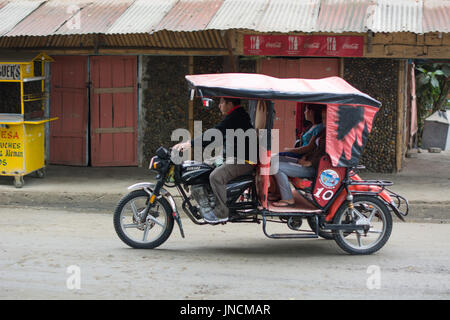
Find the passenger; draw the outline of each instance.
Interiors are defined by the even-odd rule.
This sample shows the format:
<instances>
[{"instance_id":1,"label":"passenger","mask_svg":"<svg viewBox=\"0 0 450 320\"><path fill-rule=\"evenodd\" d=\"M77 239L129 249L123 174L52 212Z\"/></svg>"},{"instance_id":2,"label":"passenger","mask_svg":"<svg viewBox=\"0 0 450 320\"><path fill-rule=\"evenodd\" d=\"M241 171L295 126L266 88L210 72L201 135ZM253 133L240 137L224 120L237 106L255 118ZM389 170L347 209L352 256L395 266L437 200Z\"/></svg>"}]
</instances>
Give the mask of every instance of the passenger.
<instances>
[{"instance_id":1,"label":"passenger","mask_svg":"<svg viewBox=\"0 0 450 320\"><path fill-rule=\"evenodd\" d=\"M303 154L307 153L314 149L314 141L313 137L317 137L321 133L324 128L324 125L322 119L322 110L327 106L320 104L307 104L305 108L305 120L312 124L306 132L301 136L300 143L300 147L289 148L285 148L285 152L278 153L280 157L292 157L297 159L302 158Z\"/></svg>"},{"instance_id":2,"label":"passenger","mask_svg":"<svg viewBox=\"0 0 450 320\"><path fill-rule=\"evenodd\" d=\"M304 112L305 120L312 124L308 130L302 135L300 147L294 148L285 148L286 152L282 152L278 154L278 162L297 162L297 160L303 157L305 153L312 152L315 148L315 141L324 128L321 111L327 107L322 104L307 104ZM273 176L270 176L269 181L270 181L269 194L268 199L271 201L279 199L279 193L276 182Z\"/></svg>"},{"instance_id":3,"label":"passenger","mask_svg":"<svg viewBox=\"0 0 450 320\"><path fill-rule=\"evenodd\" d=\"M318 135L320 136L313 138L315 147L314 150L307 153L300 159L296 163L292 162L280 162L278 171L274 176L278 187L280 200L271 204L277 207L286 207L295 205L295 201L293 197L291 187L289 181L289 177L306 178L313 178L316 174L317 169L321 158L326 153L325 148L326 138L325 129ZM325 124L326 122L326 107L322 111L322 118Z\"/></svg>"}]
</instances>

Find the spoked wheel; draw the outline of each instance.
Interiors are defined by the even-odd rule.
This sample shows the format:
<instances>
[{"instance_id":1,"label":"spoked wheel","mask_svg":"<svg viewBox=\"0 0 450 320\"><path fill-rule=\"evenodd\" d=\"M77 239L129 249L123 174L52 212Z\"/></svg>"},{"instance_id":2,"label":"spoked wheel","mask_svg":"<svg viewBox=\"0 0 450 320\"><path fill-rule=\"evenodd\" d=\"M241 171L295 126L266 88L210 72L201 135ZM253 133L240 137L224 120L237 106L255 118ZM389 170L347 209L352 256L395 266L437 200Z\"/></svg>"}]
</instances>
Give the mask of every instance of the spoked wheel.
<instances>
[{"instance_id":1,"label":"spoked wheel","mask_svg":"<svg viewBox=\"0 0 450 320\"><path fill-rule=\"evenodd\" d=\"M392 217L386 204L378 198L371 196L354 196L354 208L352 211L345 203L340 207L335 216L333 222L335 224L351 224L362 225L366 227L364 230L357 230L350 233L348 231L340 230L334 231L335 241L342 249L351 254L371 254L377 251L383 247L389 238L392 230Z\"/></svg>"},{"instance_id":2,"label":"spoked wheel","mask_svg":"<svg viewBox=\"0 0 450 320\"><path fill-rule=\"evenodd\" d=\"M155 205L151 208L145 221L141 221L149 199L149 195L143 190L138 190L132 192L121 199L115 210L114 217L114 227L120 239L129 246L138 249L150 249L158 247L167 240L173 230L174 220L171 208L168 202L163 198L156 199Z\"/></svg>"}]
</instances>

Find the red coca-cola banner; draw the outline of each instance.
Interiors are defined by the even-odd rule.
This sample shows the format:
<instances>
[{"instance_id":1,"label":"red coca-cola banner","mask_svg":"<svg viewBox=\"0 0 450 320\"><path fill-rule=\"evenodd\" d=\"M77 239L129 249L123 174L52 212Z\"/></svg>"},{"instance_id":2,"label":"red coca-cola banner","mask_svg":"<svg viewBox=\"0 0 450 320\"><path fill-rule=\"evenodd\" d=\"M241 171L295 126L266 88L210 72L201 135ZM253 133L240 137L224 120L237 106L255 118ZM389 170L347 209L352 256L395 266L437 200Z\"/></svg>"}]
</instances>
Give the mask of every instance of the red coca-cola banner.
<instances>
[{"instance_id":1,"label":"red coca-cola banner","mask_svg":"<svg viewBox=\"0 0 450 320\"><path fill-rule=\"evenodd\" d=\"M364 41L363 36L343 36L321 35L244 35L244 55L261 55L284 56L323 56L346 57L359 57L363 56L363 47Z\"/></svg>"}]
</instances>

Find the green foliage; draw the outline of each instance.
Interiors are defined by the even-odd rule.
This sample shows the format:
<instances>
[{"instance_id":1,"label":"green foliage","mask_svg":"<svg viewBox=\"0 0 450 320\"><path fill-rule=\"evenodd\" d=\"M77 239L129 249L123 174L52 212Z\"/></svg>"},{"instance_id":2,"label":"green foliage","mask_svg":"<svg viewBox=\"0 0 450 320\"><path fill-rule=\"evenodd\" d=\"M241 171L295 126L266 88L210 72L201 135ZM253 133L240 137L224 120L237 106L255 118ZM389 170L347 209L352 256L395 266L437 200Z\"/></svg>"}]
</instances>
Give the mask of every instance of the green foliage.
<instances>
[{"instance_id":1,"label":"green foliage","mask_svg":"<svg viewBox=\"0 0 450 320\"><path fill-rule=\"evenodd\" d=\"M444 110L449 103L447 97L449 93L450 64L440 63L430 63L426 64L418 64L416 67L416 91L417 101L418 123L419 137L421 137L423 131L424 121L431 114L439 110Z\"/></svg>"}]
</instances>

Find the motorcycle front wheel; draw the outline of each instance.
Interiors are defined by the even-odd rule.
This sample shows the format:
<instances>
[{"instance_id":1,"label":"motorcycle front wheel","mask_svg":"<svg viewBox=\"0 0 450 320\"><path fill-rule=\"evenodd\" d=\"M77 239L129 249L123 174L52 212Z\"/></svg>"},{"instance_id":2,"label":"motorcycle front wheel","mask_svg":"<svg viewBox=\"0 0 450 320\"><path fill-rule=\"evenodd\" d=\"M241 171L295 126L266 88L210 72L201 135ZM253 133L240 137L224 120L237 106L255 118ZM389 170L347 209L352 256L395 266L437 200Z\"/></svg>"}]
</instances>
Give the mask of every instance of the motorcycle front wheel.
<instances>
[{"instance_id":1,"label":"motorcycle front wheel","mask_svg":"<svg viewBox=\"0 0 450 320\"><path fill-rule=\"evenodd\" d=\"M357 230L352 232L341 230L334 231L334 238L337 244L345 251L351 254L365 255L374 253L379 250L385 245L389 238L392 230L392 217L386 204L381 200L374 196L356 195L353 201L354 208L352 211L345 202L338 210L333 220L333 224L350 224L363 225L367 227L365 230Z\"/></svg>"},{"instance_id":2,"label":"motorcycle front wheel","mask_svg":"<svg viewBox=\"0 0 450 320\"><path fill-rule=\"evenodd\" d=\"M128 194L121 199L116 208L114 214L114 226L117 234L123 242L133 248L140 249L152 249L157 247L164 243L170 236L174 225L174 220L171 207L167 200L162 197L155 200L155 204L150 210L145 221L141 221L150 197L148 193L143 190L137 190Z\"/></svg>"}]
</instances>

